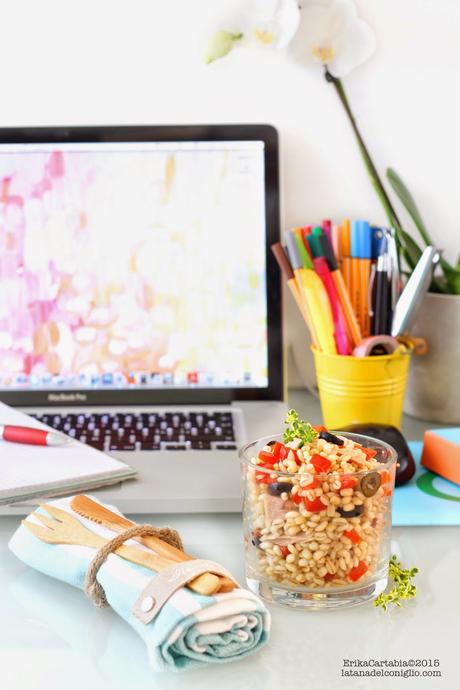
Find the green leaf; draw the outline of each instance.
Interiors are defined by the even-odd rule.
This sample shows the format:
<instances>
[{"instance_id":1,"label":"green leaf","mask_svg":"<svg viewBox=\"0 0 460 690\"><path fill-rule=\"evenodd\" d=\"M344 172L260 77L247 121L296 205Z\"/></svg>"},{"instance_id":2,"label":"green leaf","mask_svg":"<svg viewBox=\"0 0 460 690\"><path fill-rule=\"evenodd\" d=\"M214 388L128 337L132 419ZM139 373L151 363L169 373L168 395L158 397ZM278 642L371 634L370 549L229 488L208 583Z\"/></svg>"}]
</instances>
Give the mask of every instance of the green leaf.
<instances>
[{"instance_id":1,"label":"green leaf","mask_svg":"<svg viewBox=\"0 0 460 690\"><path fill-rule=\"evenodd\" d=\"M417 244L408 233L403 230L404 229L400 227L395 230L399 237L400 243L404 251L404 256L409 266L413 271L422 254L422 250L420 248Z\"/></svg>"},{"instance_id":2,"label":"green leaf","mask_svg":"<svg viewBox=\"0 0 460 690\"><path fill-rule=\"evenodd\" d=\"M411 194L399 176L392 168L387 168L387 178L393 189L411 217L426 245L431 245L435 246L425 226L415 202Z\"/></svg>"},{"instance_id":3,"label":"green leaf","mask_svg":"<svg viewBox=\"0 0 460 690\"><path fill-rule=\"evenodd\" d=\"M410 235L400 227L396 227L396 234L399 239L402 255L412 273L422 253L422 251ZM455 292L454 288L449 286L449 279L447 274L445 280L441 279L436 276L433 276L430 288L431 291L445 293Z\"/></svg>"},{"instance_id":4,"label":"green leaf","mask_svg":"<svg viewBox=\"0 0 460 690\"><path fill-rule=\"evenodd\" d=\"M436 246L431 237L422 219L417 206L411 194L399 176L392 168L387 168L387 177L393 189L411 217L426 245ZM447 274L456 270L441 256L440 264L447 278Z\"/></svg>"},{"instance_id":5,"label":"green leaf","mask_svg":"<svg viewBox=\"0 0 460 690\"><path fill-rule=\"evenodd\" d=\"M225 57L232 49L234 47L234 43L242 39L243 35L242 33L232 33L220 30L215 33L209 42L205 52L204 60L206 64L211 64L214 60Z\"/></svg>"},{"instance_id":6,"label":"green leaf","mask_svg":"<svg viewBox=\"0 0 460 690\"><path fill-rule=\"evenodd\" d=\"M455 294L460 294L460 267L448 276L447 281L448 292Z\"/></svg>"}]
</instances>

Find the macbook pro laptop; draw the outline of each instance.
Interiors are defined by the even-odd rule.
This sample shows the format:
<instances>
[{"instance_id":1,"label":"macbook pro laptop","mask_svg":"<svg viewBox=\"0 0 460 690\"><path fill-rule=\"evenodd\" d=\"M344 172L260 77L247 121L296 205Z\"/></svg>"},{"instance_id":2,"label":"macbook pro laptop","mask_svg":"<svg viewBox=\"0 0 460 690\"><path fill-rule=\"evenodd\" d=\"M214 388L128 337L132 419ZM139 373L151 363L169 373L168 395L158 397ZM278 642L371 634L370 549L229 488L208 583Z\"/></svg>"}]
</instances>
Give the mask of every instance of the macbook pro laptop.
<instances>
[{"instance_id":1,"label":"macbook pro laptop","mask_svg":"<svg viewBox=\"0 0 460 690\"><path fill-rule=\"evenodd\" d=\"M276 130L268 125L206 125L0 129L0 399L44 421L52 427L123 460L139 471L136 479L94 493L128 513L240 510L238 447L248 439L280 431L284 417L280 285L270 246L279 239L278 147ZM3 508L1 513L29 512L31 502Z\"/></svg>"}]
</instances>

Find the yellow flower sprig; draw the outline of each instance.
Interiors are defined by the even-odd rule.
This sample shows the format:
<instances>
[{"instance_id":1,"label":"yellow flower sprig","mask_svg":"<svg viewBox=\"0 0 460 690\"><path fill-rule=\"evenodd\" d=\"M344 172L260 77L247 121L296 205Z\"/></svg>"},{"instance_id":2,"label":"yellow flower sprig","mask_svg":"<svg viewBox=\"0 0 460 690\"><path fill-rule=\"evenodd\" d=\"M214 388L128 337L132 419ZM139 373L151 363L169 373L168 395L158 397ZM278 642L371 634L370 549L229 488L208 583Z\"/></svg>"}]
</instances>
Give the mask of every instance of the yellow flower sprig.
<instances>
[{"instance_id":1,"label":"yellow flower sprig","mask_svg":"<svg viewBox=\"0 0 460 690\"><path fill-rule=\"evenodd\" d=\"M394 554L389 561L389 574L394 583L393 588L387 593L381 593L374 601L375 606L381 606L386 612L389 605L401 607L401 601L414 598L417 592L417 588L412 581L413 577L420 571L415 567L411 569L403 569L400 562L397 561L397 558Z\"/></svg>"}]
</instances>

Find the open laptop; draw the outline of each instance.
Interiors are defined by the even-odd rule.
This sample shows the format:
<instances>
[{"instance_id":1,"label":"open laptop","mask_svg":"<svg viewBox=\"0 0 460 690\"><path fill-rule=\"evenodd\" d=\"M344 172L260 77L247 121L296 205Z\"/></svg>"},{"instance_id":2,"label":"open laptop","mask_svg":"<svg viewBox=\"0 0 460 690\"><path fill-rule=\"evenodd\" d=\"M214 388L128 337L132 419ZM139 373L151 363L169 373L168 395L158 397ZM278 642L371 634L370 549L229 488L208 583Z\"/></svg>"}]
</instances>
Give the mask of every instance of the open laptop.
<instances>
[{"instance_id":1,"label":"open laptop","mask_svg":"<svg viewBox=\"0 0 460 690\"><path fill-rule=\"evenodd\" d=\"M202 126L154 126L0 129L0 400L39 417L49 425L113 455L139 470L137 479L95 492L103 501L115 503L124 512L234 511L240 509L238 447L246 440L280 430L284 416L280 284L269 246L279 238L278 150L276 129L267 125L206 125ZM29 503L3 508L2 513L27 512Z\"/></svg>"}]
</instances>

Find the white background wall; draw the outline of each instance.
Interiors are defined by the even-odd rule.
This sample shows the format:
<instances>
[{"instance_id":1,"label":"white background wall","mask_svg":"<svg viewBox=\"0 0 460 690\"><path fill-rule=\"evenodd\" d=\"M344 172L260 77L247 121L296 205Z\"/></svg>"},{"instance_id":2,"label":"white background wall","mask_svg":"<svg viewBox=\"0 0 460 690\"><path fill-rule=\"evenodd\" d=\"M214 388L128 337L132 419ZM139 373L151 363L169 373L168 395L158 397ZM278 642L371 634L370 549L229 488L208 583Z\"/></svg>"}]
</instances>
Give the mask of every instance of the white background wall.
<instances>
[{"instance_id":1,"label":"white background wall","mask_svg":"<svg viewBox=\"0 0 460 690\"><path fill-rule=\"evenodd\" d=\"M324 216L340 219L344 216L368 217L375 223L386 221L367 179L350 130L331 86L325 83L320 68L308 67L291 57L268 52L235 50L224 60L207 67L201 60L204 36L214 16L231 4L231 0L5 0L0 3L2 27L0 45L1 75L0 125L233 122L270 122L279 129L282 140L283 186L283 220L285 227L319 220ZM356 0L360 13L377 33L378 49L374 57L345 79L345 86L363 132L380 170L392 164L410 186L437 244L445 248L447 257L455 261L460 250L458 193L460 150L459 124L460 120L460 0ZM296 55L302 52L301 37L295 43Z\"/></svg>"}]
</instances>

